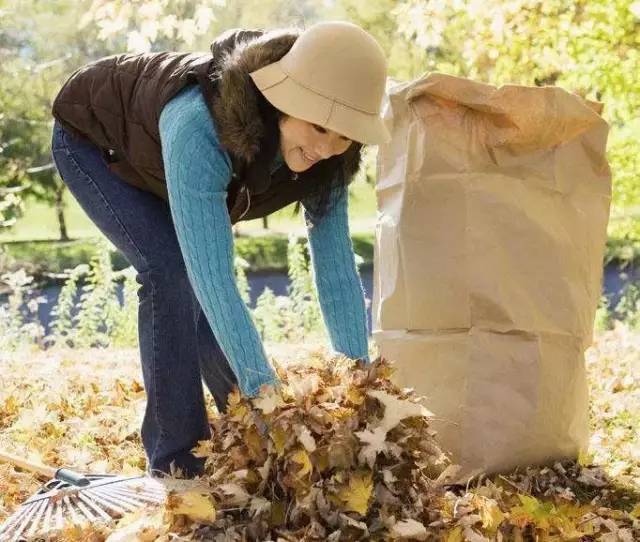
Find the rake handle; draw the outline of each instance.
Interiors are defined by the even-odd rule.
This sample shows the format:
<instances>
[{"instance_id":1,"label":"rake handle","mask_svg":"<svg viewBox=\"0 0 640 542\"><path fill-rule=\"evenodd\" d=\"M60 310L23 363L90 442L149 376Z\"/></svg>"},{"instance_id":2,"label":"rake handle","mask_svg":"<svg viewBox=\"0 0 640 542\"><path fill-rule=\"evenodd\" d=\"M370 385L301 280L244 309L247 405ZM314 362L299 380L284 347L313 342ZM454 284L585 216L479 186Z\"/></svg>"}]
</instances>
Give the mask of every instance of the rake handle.
<instances>
[{"instance_id":1,"label":"rake handle","mask_svg":"<svg viewBox=\"0 0 640 542\"><path fill-rule=\"evenodd\" d=\"M40 474L46 477L69 483L75 486L84 487L89 485L90 481L81 474L66 468L58 468L58 469L37 463L28 461L17 456L0 451L0 461L7 463L24 470L34 473Z\"/></svg>"}]
</instances>

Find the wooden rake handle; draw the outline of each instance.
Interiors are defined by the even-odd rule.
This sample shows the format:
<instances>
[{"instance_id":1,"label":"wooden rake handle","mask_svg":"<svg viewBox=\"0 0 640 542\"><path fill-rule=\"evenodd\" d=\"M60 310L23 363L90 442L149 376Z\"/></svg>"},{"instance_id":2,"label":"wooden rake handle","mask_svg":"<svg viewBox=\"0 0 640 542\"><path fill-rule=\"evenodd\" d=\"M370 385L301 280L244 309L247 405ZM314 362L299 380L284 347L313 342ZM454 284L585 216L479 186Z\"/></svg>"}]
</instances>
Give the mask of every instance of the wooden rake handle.
<instances>
[{"instance_id":1,"label":"wooden rake handle","mask_svg":"<svg viewBox=\"0 0 640 542\"><path fill-rule=\"evenodd\" d=\"M75 486L84 487L90 484L89 480L81 474L66 468L60 468L56 469L39 463L31 462L17 456L4 452L0 450L0 462L8 463L23 470L42 475L48 478L63 481Z\"/></svg>"}]
</instances>

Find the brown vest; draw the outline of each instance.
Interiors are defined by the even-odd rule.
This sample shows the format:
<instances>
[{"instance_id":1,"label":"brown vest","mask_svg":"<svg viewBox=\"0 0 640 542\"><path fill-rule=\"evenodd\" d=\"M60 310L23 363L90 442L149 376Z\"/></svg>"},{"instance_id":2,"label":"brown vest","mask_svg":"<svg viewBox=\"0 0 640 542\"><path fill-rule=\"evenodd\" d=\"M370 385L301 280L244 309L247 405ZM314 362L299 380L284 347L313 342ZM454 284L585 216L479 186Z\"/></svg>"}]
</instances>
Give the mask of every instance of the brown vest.
<instances>
[{"instance_id":1,"label":"brown vest","mask_svg":"<svg viewBox=\"0 0 640 542\"><path fill-rule=\"evenodd\" d=\"M232 223L262 217L314 193L322 183L332 183L338 174L346 178L341 182L349 182L360 166L362 145L354 142L344 154L319 162L305 172L295 174L284 164L270 176L269 171L279 147L279 131L273 109L255 86L248 73L281 58L291 47L299 34L299 30L280 30L268 31L234 29L221 34L211 45L211 53L182 53L168 52L114 55L94 61L73 73L55 98L52 111L55 118L70 132L87 138L102 149L112 171L128 183L168 200L160 142L159 117L164 105L188 84L199 84L210 112L221 145L228 153L233 165L233 177L228 188L227 203Z\"/></svg>"}]
</instances>

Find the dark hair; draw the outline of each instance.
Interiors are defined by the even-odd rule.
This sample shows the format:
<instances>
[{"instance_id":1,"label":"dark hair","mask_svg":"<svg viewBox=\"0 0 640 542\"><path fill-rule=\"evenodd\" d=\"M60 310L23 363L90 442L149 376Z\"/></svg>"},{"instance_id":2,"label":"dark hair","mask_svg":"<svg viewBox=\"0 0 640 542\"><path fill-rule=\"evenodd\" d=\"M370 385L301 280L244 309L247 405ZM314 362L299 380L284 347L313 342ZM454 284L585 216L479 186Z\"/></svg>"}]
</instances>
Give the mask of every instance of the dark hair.
<instances>
[{"instance_id":1,"label":"dark hair","mask_svg":"<svg viewBox=\"0 0 640 542\"><path fill-rule=\"evenodd\" d=\"M326 213L332 190L339 185L347 185L352 182L353 176L346 175L349 168L348 160L359 158L360 150L363 144L353 141L345 152L319 161L306 171L299 174L306 182L309 178L318 180L313 185L317 187L310 195L316 197L318 204L313 210L314 215L321 217ZM273 145L279 145L280 140L279 133L279 120L290 116L278 109L269 102L256 87L259 109L265 122L267 134L263 143L269 147L264 149L270 155L275 154L276 150ZM293 212L294 217L300 210L301 202L297 200Z\"/></svg>"}]
</instances>

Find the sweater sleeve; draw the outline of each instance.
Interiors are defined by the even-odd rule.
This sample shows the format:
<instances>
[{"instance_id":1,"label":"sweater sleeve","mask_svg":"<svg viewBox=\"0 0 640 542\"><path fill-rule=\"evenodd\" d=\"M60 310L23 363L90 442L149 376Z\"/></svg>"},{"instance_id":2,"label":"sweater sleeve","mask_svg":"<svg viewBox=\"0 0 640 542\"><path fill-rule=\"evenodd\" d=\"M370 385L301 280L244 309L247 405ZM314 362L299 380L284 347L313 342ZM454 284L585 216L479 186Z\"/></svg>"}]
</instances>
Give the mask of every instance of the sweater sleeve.
<instances>
[{"instance_id":1,"label":"sweater sleeve","mask_svg":"<svg viewBox=\"0 0 640 542\"><path fill-rule=\"evenodd\" d=\"M341 185L333 189L326 213L323 217L316 211L317 199L310 197L303 200L304 217L307 228L314 280L324 321L334 350L343 354L352 359L362 359L369 363L367 319L364 290L357 268L348 223L348 187Z\"/></svg>"},{"instance_id":2,"label":"sweater sleeve","mask_svg":"<svg viewBox=\"0 0 640 542\"><path fill-rule=\"evenodd\" d=\"M248 310L240 295L235 278L233 236L226 203L227 189L231 176L231 165L228 155L220 146L205 103L199 90L184 91L169 102L162 110L159 123L162 151L171 213L191 284L212 329L237 378L241 392L250 397L255 395L263 383L277 384L278 378L266 355L259 335Z\"/></svg>"}]
</instances>

